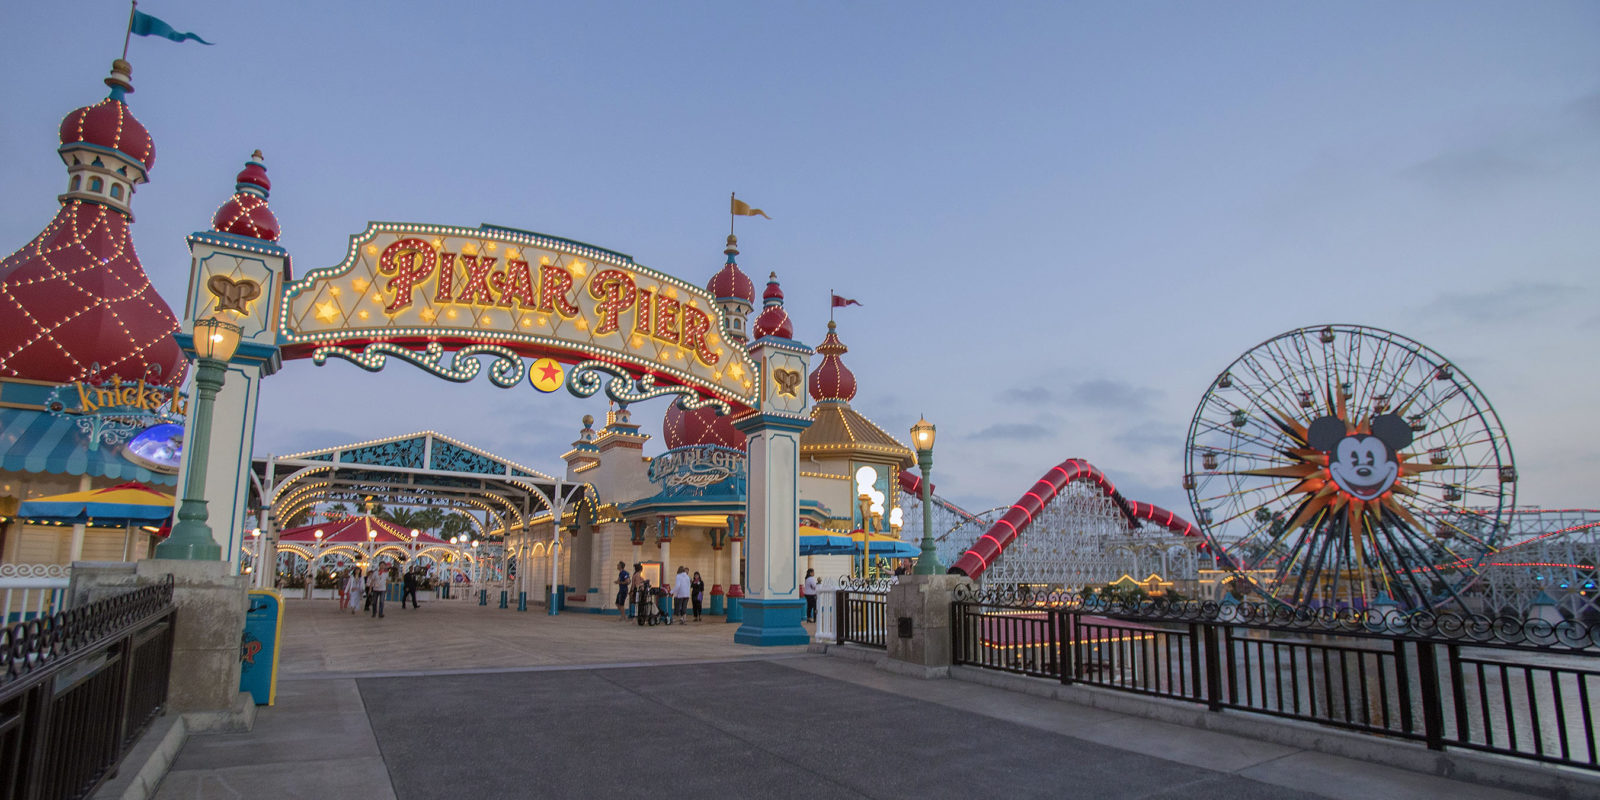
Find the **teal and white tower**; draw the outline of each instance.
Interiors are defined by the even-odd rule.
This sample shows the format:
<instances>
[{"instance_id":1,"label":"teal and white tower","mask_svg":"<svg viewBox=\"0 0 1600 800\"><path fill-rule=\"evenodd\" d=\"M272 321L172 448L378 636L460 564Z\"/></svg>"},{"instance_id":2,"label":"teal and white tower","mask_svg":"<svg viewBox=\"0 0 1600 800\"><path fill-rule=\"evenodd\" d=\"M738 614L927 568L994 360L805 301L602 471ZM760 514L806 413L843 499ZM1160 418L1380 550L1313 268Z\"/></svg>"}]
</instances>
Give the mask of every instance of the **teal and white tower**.
<instances>
[{"instance_id":1,"label":"teal and white tower","mask_svg":"<svg viewBox=\"0 0 1600 800\"><path fill-rule=\"evenodd\" d=\"M277 244L280 227L267 202L270 186L260 151L256 151L236 178L235 194L216 211L212 230L197 232L186 238L192 254L191 273L181 330L176 336L186 352L194 353L193 333L197 320L216 319L239 328L239 344L227 361L226 376L211 411L209 444L204 453L185 449L178 486L183 486L192 464L202 469L209 527L224 559L237 567L246 532L257 523L244 519L260 381L282 366L278 345L279 303L290 254ZM261 535L268 538L264 552L274 552L275 538L269 519ZM186 427L193 441L198 403L191 403ZM273 570L257 570L258 579L270 580Z\"/></svg>"},{"instance_id":2,"label":"teal and white tower","mask_svg":"<svg viewBox=\"0 0 1600 800\"><path fill-rule=\"evenodd\" d=\"M735 634L735 641L746 644L771 646L809 643L809 636L803 625L805 603L800 594L798 542L799 512L799 458L801 433L811 424L808 406L807 378L813 349L793 339L793 325L783 307L783 295L774 272L763 295L764 307L751 329L754 340L748 351L759 368L760 389L756 412L737 420L733 426L747 436L748 482L746 518L748 554L742 624Z\"/></svg>"}]
</instances>

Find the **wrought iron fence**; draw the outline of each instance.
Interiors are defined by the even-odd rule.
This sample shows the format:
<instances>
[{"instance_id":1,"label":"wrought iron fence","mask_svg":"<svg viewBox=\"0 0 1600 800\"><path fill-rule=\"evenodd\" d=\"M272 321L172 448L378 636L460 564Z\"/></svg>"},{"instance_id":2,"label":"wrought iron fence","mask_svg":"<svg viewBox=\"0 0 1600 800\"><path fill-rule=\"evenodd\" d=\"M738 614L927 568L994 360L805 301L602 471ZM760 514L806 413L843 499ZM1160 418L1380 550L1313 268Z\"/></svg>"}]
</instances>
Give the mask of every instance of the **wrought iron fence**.
<instances>
[{"instance_id":1,"label":"wrought iron fence","mask_svg":"<svg viewBox=\"0 0 1600 800\"><path fill-rule=\"evenodd\" d=\"M48 800L87 797L109 775L138 736L165 707L173 641L173 585L170 575L163 583L140 588L77 608L0 629L0 799Z\"/></svg>"},{"instance_id":2,"label":"wrought iron fence","mask_svg":"<svg viewBox=\"0 0 1600 800\"><path fill-rule=\"evenodd\" d=\"M1599 771L1600 628L1581 623L1374 610L1305 609L1251 604L1120 602L1062 594L1000 590L960 597L952 610L954 663L1205 704L1212 710L1240 710L1319 723L1374 734L1422 741L1435 750L1447 745Z\"/></svg>"},{"instance_id":3,"label":"wrought iron fence","mask_svg":"<svg viewBox=\"0 0 1600 800\"><path fill-rule=\"evenodd\" d=\"M872 581L846 578L842 580L837 594L836 619L837 639L840 643L849 642L877 648L887 649L886 610L889 581Z\"/></svg>"}]
</instances>

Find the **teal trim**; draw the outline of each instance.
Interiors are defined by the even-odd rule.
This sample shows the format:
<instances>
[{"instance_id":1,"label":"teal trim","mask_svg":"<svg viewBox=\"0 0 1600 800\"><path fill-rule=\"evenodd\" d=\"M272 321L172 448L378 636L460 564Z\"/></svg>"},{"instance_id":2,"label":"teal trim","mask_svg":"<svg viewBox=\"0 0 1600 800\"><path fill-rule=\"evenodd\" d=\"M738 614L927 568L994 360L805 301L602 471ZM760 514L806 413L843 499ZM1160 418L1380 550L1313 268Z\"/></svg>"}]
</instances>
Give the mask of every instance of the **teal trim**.
<instances>
[{"instance_id":1,"label":"teal trim","mask_svg":"<svg viewBox=\"0 0 1600 800\"><path fill-rule=\"evenodd\" d=\"M751 432L766 429L785 431L800 432L810 427L813 422L807 417L799 417L783 416L772 414L756 414L739 419L732 424L736 431L747 434Z\"/></svg>"},{"instance_id":2,"label":"teal trim","mask_svg":"<svg viewBox=\"0 0 1600 800\"><path fill-rule=\"evenodd\" d=\"M744 621L733 637L737 643L758 646L781 646L810 644L810 634L803 626L806 605L804 599L771 599L743 598L740 605L744 612Z\"/></svg>"},{"instance_id":3,"label":"teal trim","mask_svg":"<svg viewBox=\"0 0 1600 800\"><path fill-rule=\"evenodd\" d=\"M288 251L275 243L260 239L234 234L215 231L199 231L189 235L185 240L191 245L198 242L224 247L230 247L270 255L288 257Z\"/></svg>"}]
</instances>

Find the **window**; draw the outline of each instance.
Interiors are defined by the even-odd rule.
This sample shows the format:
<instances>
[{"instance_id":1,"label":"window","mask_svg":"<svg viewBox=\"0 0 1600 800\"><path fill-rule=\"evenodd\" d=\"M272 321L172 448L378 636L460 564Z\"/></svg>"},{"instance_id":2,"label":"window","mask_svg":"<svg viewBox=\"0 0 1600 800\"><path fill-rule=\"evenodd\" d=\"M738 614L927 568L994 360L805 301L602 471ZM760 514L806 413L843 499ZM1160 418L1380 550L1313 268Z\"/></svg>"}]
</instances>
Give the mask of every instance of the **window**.
<instances>
[{"instance_id":1,"label":"window","mask_svg":"<svg viewBox=\"0 0 1600 800\"><path fill-rule=\"evenodd\" d=\"M122 199L122 187L120 184L114 183L111 188L110 195L113 199Z\"/></svg>"},{"instance_id":2,"label":"window","mask_svg":"<svg viewBox=\"0 0 1600 800\"><path fill-rule=\"evenodd\" d=\"M71 180L69 186L69 191L77 191L81 185L81 176L74 175Z\"/></svg>"},{"instance_id":3,"label":"window","mask_svg":"<svg viewBox=\"0 0 1600 800\"><path fill-rule=\"evenodd\" d=\"M92 177L89 186L90 191L98 193L103 191L103 182L101 178L97 177Z\"/></svg>"}]
</instances>

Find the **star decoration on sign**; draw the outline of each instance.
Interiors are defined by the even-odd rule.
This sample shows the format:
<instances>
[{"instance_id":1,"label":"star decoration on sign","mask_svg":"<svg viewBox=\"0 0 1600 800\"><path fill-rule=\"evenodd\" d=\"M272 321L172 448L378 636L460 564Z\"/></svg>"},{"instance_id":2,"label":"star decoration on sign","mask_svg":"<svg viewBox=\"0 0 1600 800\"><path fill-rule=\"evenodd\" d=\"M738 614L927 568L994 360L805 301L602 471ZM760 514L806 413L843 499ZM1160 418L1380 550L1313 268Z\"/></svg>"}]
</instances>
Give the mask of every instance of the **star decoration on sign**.
<instances>
[{"instance_id":1,"label":"star decoration on sign","mask_svg":"<svg viewBox=\"0 0 1600 800\"><path fill-rule=\"evenodd\" d=\"M332 324L337 322L340 312L336 301L330 300L316 304L315 316L320 320L327 323Z\"/></svg>"}]
</instances>

